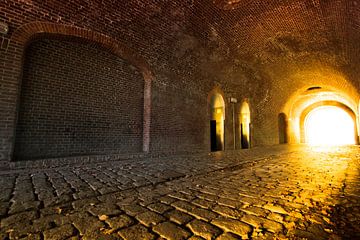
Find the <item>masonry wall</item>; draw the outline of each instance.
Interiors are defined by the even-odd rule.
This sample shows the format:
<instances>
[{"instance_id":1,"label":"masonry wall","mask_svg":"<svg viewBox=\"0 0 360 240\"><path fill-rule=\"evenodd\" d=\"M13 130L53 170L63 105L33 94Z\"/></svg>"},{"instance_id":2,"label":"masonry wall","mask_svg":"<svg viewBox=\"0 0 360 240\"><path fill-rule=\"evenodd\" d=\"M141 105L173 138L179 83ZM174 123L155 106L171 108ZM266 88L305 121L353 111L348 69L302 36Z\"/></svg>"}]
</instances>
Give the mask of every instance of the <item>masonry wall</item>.
<instances>
[{"instance_id":1,"label":"masonry wall","mask_svg":"<svg viewBox=\"0 0 360 240\"><path fill-rule=\"evenodd\" d=\"M51 23L51 27L42 30L50 35L56 32L58 26L67 26L62 35L79 35L93 41L91 45L97 49L93 42L102 42L105 46L108 40L113 42L109 50L118 47L118 56L126 55L136 63L139 56L144 60L148 74L144 74L144 69L133 63L144 75L151 76L151 97L150 152L193 152L210 150L208 105L207 98L209 92L216 88L223 90L226 104L225 150L234 149L233 136L232 105L228 102L229 96L239 99L234 106L236 116L244 99L249 101L251 113L253 146L278 144L278 116L289 97L297 90L310 84L319 84L318 76L323 76L320 83L326 83L333 77L328 75L329 71L338 71L346 80L348 72L341 71L347 68L354 85L358 87L357 63L350 69L345 67L349 61L358 62L358 5L347 0L321 1L283 1L271 0L241 1L232 6L220 7L208 0L192 1L160 1L156 0L142 1L38 1L6 0L0 2L0 20L9 24L10 30L7 35L0 35L0 165L14 160L13 152L18 159L26 159L22 149L31 142L22 144L21 131L27 120L17 126L18 98L20 93L23 68L21 60L24 56L22 50L26 42L14 41L13 36L19 29L23 29L22 35L30 36L33 30L28 24ZM119 128L130 147L117 145L109 140L113 137L111 130L97 139L99 146L89 140L83 147L78 140L80 135L72 134L74 127L69 128L65 141L71 149L69 141L74 141L76 146L70 154L110 154L117 151L137 152L140 139L128 136L129 129L120 127L101 119L105 126ZM53 150L43 155L37 150L31 150L36 158L52 156ZM92 146L93 151L75 150ZM332 85L341 89L343 85L332 81ZM106 142L111 147L101 152ZM107 105L112 105L114 100L107 100ZM88 56L86 51L87 60L98 57ZM29 107L20 106L20 112ZM235 124L238 133L238 115ZM109 74L100 70L99 75ZM348 53L355 55L349 59ZM108 143L105 137L110 135ZM112 115L106 111L105 116Z\"/></svg>"},{"instance_id":2,"label":"masonry wall","mask_svg":"<svg viewBox=\"0 0 360 240\"><path fill-rule=\"evenodd\" d=\"M80 42L80 39L49 39L37 40L29 46L26 51L21 86L21 93L16 130L14 160L24 160L85 155L123 153L142 152L143 99L143 89L144 81L141 74L137 69L118 57L102 49L87 42Z\"/></svg>"},{"instance_id":3,"label":"masonry wall","mask_svg":"<svg viewBox=\"0 0 360 240\"><path fill-rule=\"evenodd\" d=\"M198 152L207 150L207 142L203 142L207 132L205 126L207 119L206 110L207 112L207 103L205 97L201 98L198 94L193 94L185 89L172 85L165 86L154 81L152 88L152 112L151 135L151 146L150 150L153 152L180 153Z\"/></svg>"}]
</instances>

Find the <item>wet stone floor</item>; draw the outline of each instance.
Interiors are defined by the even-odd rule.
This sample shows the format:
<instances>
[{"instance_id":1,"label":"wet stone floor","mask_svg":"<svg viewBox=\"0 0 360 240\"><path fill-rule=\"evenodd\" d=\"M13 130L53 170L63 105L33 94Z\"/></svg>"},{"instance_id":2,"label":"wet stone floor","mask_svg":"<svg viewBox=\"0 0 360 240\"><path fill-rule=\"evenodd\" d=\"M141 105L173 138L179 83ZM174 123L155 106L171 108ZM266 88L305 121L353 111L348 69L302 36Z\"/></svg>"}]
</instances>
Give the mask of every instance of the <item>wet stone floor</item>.
<instances>
[{"instance_id":1,"label":"wet stone floor","mask_svg":"<svg viewBox=\"0 0 360 240\"><path fill-rule=\"evenodd\" d=\"M200 239L360 239L360 150L358 146L323 148L300 146L278 146L222 153L138 159L42 169L18 169L0 172L0 239Z\"/></svg>"}]
</instances>

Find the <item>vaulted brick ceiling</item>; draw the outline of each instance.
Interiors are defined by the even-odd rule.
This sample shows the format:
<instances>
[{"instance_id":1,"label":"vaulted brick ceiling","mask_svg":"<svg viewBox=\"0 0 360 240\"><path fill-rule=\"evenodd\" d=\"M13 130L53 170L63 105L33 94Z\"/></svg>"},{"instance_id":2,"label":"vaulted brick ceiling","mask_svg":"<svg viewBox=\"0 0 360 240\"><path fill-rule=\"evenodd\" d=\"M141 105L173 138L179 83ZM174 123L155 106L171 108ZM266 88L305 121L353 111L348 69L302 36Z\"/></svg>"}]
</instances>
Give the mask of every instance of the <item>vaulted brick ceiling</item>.
<instances>
[{"instance_id":1,"label":"vaulted brick ceiling","mask_svg":"<svg viewBox=\"0 0 360 240\"><path fill-rule=\"evenodd\" d=\"M283 1L273 0L217 0L213 1L202 1L202 5L197 7L193 14L193 24L202 28L201 36L210 39L215 39L222 43L233 58L243 62L255 64L257 69L265 67L270 68L270 74L275 82L282 78L291 81L291 75L302 71L313 72L315 76L320 73L323 75L327 72L335 70L345 74L345 79L351 80L352 84L359 89L359 75L360 31L360 2L353 0L287 0ZM328 78L318 79L319 84L324 84L333 80L330 73ZM303 84L315 82L304 75ZM344 87L344 83L338 83L340 89Z\"/></svg>"},{"instance_id":2,"label":"vaulted brick ceiling","mask_svg":"<svg viewBox=\"0 0 360 240\"><path fill-rule=\"evenodd\" d=\"M172 37L180 29L191 26L194 32L210 39L216 37L225 43L232 51L242 55L250 54L266 62L279 57L300 57L315 53L335 54L341 60L346 61L350 59L349 53L360 44L353 40L359 40L359 33L354 31L358 29L360 24L360 3L356 0L221 0L153 1L104 1L80 1L80 3L70 1L66 4L59 4L54 1L35 1L20 1L24 4L31 4L53 11L62 12L65 20L76 24L81 19L82 24L93 21L98 18L106 33L122 30L127 35L131 34L135 41L134 45L149 42L155 43L157 37Z\"/></svg>"},{"instance_id":3,"label":"vaulted brick ceiling","mask_svg":"<svg viewBox=\"0 0 360 240\"><path fill-rule=\"evenodd\" d=\"M348 45L354 42L349 39L351 31L350 27L352 22L357 20L351 16L352 10L352 6L356 6L353 1L339 0L334 0L330 1L326 0L287 1L267 0L242 1L238 0L220 0L215 2L221 10L214 10L210 5L208 9L203 8L203 16L199 18L208 22L213 31L217 31L224 42L239 54L250 54L255 56L263 62L273 61L279 58L295 58L318 55L329 55L336 56L338 61L346 61L350 59L349 51L353 46Z\"/></svg>"},{"instance_id":4,"label":"vaulted brick ceiling","mask_svg":"<svg viewBox=\"0 0 360 240\"><path fill-rule=\"evenodd\" d=\"M290 63L296 68L306 68L306 64L312 65L317 62L327 66L344 69L350 77L356 78L358 72L357 67L359 63L360 43L360 2L356 0L204 0L186 0L160 1L156 0L142 1L137 0L119 1L70 1L60 4L56 1L24 0L12 1L13 9L25 9L24 17L31 21L34 15L44 13L45 20L50 17L62 23L81 26L95 27L104 33L122 41L137 51L149 61L152 66L161 65L164 60L170 62L177 61L177 65L184 67L182 75L191 68L206 68L210 70L224 71L225 67L237 62L246 67L252 66L255 70L262 66L275 66L279 69L287 69ZM185 63L183 58L187 51L192 51L193 64ZM9 14L12 24L16 25L18 20L13 19ZM207 53L202 52L199 48L204 48Z\"/></svg>"}]
</instances>

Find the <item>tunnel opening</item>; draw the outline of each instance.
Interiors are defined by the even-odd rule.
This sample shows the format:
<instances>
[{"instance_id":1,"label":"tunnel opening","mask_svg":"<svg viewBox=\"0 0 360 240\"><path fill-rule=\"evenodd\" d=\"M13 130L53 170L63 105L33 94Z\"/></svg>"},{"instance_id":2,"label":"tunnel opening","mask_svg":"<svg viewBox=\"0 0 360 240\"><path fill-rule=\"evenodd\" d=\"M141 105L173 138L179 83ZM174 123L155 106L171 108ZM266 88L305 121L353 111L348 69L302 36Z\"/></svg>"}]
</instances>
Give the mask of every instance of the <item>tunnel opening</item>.
<instances>
[{"instance_id":1,"label":"tunnel opening","mask_svg":"<svg viewBox=\"0 0 360 240\"><path fill-rule=\"evenodd\" d=\"M356 144L355 137L356 136L355 131L355 122L352 116L348 112L341 108L336 106L322 106L314 109L308 113L305 119L304 127L305 133L305 142L310 145L321 145L326 146L345 145Z\"/></svg>"}]
</instances>

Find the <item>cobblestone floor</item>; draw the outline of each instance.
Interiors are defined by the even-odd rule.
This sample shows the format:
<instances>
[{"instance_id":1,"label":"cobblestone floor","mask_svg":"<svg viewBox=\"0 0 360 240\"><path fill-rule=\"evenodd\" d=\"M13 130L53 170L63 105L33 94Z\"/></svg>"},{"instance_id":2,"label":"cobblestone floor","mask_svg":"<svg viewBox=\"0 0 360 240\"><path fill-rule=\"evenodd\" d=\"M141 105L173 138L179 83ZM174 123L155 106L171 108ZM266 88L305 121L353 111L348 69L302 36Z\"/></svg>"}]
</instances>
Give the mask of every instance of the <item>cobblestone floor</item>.
<instances>
[{"instance_id":1,"label":"cobblestone floor","mask_svg":"<svg viewBox=\"0 0 360 240\"><path fill-rule=\"evenodd\" d=\"M302 146L278 146L270 148L263 148L205 155L167 157L121 161L43 169L18 169L0 173L0 195L1 239L178 239L360 239L360 148L356 146L337 148L313 148Z\"/></svg>"}]
</instances>

